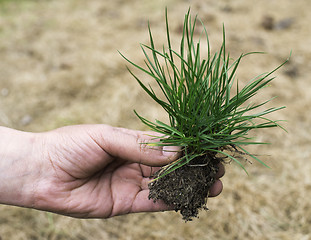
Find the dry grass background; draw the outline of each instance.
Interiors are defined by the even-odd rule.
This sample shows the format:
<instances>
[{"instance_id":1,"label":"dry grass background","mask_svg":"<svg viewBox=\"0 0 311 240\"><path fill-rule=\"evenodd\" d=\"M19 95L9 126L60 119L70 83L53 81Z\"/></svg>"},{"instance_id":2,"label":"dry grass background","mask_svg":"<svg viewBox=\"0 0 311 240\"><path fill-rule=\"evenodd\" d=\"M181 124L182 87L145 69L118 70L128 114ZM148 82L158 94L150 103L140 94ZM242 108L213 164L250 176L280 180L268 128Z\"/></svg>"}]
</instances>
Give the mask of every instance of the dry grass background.
<instances>
[{"instance_id":1,"label":"dry grass background","mask_svg":"<svg viewBox=\"0 0 311 240\"><path fill-rule=\"evenodd\" d=\"M200 218L185 224L175 212L128 215L105 220L79 220L43 212L6 206L0 206L0 239L155 239L300 239L304 240L311 239L311 177L310 146L311 130L310 125L311 55L310 0L264 0L258 1L230 0L159 0L155 1L145 0L91 0L21 0L9 1L1 0L0 5L0 124L27 131L44 131L69 124L92 123L103 123L137 129L145 129L132 112L134 108L149 118L164 118L161 110L147 98L126 70L124 61L117 52L117 49L140 64L143 60L138 43L148 43L147 22L149 18L156 39L161 44L164 37L164 7L168 6L174 40L176 45L183 17L189 6L202 19L208 30L212 45L216 50L221 40L222 23L226 24L227 46L233 57L249 51L264 51L270 54L246 58L240 67L239 78L241 84L260 73L269 71L281 63L293 52L290 62L275 74L278 78L256 98L265 99L278 95L277 99L272 102L274 106L286 105L287 109L270 116L276 119L286 119L287 134L278 129L256 133L258 140L272 142L272 145L251 149L270 165L271 169L264 168L255 163L247 166L249 177L234 164L226 166L227 172L223 179L224 191L219 197L209 200L210 211L201 213ZM264 28L261 22L271 16L275 23L270 30Z\"/></svg>"}]
</instances>

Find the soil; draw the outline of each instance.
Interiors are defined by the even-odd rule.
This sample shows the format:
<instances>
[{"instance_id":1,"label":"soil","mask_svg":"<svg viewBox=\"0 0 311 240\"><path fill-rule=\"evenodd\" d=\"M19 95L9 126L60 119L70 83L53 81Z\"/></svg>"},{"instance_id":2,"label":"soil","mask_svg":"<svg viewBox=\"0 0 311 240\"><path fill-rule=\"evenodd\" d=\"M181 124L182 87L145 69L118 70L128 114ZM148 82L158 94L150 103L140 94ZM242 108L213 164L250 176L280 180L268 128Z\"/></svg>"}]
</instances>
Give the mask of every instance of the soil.
<instances>
[{"instance_id":1,"label":"soil","mask_svg":"<svg viewBox=\"0 0 311 240\"><path fill-rule=\"evenodd\" d=\"M221 160L214 154L207 154L204 156L195 158L189 163L162 177L158 178L163 172L161 168L155 175L154 178L157 179L149 184L150 193L148 198L156 201L160 199L170 206L176 211L180 211L182 216L185 221L191 221L193 217L198 217L199 210L202 209L209 210L206 206L209 190L215 181L215 176L218 170L218 166Z\"/></svg>"}]
</instances>

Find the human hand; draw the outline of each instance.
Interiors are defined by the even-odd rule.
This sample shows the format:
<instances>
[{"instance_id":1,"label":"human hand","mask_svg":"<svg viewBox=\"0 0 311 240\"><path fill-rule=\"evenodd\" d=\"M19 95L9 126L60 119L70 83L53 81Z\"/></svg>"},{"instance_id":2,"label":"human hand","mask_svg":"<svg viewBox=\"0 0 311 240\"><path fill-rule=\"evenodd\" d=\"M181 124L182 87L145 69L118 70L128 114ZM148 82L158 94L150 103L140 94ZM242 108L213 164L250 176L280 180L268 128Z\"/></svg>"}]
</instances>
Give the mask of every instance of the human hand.
<instances>
[{"instance_id":1,"label":"human hand","mask_svg":"<svg viewBox=\"0 0 311 240\"><path fill-rule=\"evenodd\" d=\"M118 128L105 125L82 125L78 126L70 126L43 133L26 133L13 131L20 134L17 143L23 144L20 152L28 155L25 162L22 157L17 157L15 163L20 162L17 173L23 180L23 191L17 191L12 196L18 193L23 202L13 201L7 198L3 203L33 208L81 218L105 218L129 213L170 210L170 208L160 201L155 203L147 198L149 193L148 186L149 176L162 166L176 159L179 154L160 147L151 147L140 143L145 143L151 140L147 132ZM222 182L218 179L210 190L210 196L217 196L222 190ZM217 177L219 178L225 173L222 164ZM23 173L23 167L26 163L27 172ZM18 187L18 180L14 186ZM26 150L31 147L31 151Z\"/></svg>"}]
</instances>

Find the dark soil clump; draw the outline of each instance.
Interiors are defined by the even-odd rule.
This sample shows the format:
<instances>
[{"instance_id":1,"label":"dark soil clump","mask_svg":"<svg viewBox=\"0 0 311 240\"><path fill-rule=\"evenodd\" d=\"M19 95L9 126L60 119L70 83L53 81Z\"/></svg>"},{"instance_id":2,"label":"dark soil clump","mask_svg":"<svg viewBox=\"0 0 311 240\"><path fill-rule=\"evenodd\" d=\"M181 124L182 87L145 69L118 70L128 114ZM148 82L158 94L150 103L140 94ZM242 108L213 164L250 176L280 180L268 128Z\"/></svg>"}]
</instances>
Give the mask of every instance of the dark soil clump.
<instances>
[{"instance_id":1,"label":"dark soil clump","mask_svg":"<svg viewBox=\"0 0 311 240\"><path fill-rule=\"evenodd\" d=\"M156 201L160 199L164 201L167 205L173 206L175 211L180 211L184 220L191 221L193 217L198 217L198 213L201 208L207 210L206 203L210 187L212 186L215 181L215 176L218 170L218 167L221 160L212 154L195 158L189 163L162 177L150 183L149 184L150 193L148 198ZM161 169L152 177L157 178L161 172Z\"/></svg>"}]
</instances>

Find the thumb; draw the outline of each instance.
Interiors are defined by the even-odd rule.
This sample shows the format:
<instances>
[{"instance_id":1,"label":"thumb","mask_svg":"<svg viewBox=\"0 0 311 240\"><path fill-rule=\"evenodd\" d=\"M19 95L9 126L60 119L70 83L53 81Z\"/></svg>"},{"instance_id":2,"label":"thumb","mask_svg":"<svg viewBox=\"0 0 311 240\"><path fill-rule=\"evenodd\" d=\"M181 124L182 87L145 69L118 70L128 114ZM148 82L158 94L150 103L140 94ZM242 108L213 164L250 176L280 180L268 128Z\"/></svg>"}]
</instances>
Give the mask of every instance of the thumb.
<instances>
[{"instance_id":1,"label":"thumb","mask_svg":"<svg viewBox=\"0 0 311 240\"><path fill-rule=\"evenodd\" d=\"M139 131L122 128L118 128L105 125L103 125L102 138L101 136L102 141L97 142L109 155L132 162L141 163L145 165L154 166L162 166L167 164L177 159L179 155L180 147L170 146L157 146L154 144L148 146L148 143L155 143L157 140L152 137L159 134L154 132Z\"/></svg>"}]
</instances>

